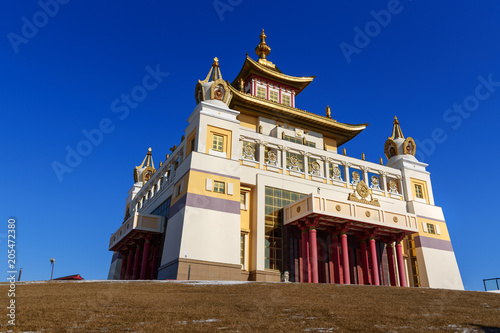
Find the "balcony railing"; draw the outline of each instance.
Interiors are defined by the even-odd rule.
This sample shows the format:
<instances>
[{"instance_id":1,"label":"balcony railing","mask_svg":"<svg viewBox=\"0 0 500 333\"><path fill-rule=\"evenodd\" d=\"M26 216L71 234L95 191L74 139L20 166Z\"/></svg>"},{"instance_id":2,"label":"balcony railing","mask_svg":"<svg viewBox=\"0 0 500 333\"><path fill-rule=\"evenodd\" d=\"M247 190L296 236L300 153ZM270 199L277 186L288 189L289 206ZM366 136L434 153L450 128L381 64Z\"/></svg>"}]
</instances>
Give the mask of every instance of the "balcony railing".
<instances>
[{"instance_id":1,"label":"balcony railing","mask_svg":"<svg viewBox=\"0 0 500 333\"><path fill-rule=\"evenodd\" d=\"M400 170L370 162L346 156L329 151L292 142L274 137L252 132L245 132L240 138L240 147L242 164L253 168L257 167L263 169L323 183L349 188L353 188L362 180L367 184L373 195L377 195L400 200L404 199L403 192L402 174Z\"/></svg>"},{"instance_id":2,"label":"balcony railing","mask_svg":"<svg viewBox=\"0 0 500 333\"><path fill-rule=\"evenodd\" d=\"M163 232L163 223L164 217L155 215L143 214L135 214L130 217L120 226L116 232L111 235L109 245L109 250L115 251L120 249L126 245L127 239L131 239L139 233L159 233Z\"/></svg>"}]
</instances>

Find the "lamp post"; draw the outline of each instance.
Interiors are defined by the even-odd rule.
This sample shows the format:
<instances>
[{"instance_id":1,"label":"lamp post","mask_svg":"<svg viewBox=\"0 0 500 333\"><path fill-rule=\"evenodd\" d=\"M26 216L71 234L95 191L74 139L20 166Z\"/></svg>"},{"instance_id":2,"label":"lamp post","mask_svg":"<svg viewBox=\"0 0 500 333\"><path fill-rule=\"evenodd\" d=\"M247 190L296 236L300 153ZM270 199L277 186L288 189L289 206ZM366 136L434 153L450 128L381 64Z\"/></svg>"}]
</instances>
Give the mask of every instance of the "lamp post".
<instances>
[{"instance_id":1,"label":"lamp post","mask_svg":"<svg viewBox=\"0 0 500 333\"><path fill-rule=\"evenodd\" d=\"M51 272L51 279L49 280L52 280L53 276L53 272L55 261L55 259L54 258L50 258L50 262L52 267Z\"/></svg>"}]
</instances>

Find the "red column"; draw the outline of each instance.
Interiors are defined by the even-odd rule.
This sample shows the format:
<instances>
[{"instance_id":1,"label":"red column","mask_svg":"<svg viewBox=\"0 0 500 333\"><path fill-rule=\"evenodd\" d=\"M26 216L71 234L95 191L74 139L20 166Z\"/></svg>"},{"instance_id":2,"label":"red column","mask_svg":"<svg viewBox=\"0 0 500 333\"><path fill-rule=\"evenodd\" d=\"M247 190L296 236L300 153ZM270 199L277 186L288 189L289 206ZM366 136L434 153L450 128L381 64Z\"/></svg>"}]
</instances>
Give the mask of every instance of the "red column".
<instances>
[{"instance_id":1,"label":"red column","mask_svg":"<svg viewBox=\"0 0 500 333\"><path fill-rule=\"evenodd\" d=\"M389 270L390 282L391 286L397 286L396 277L395 267L394 262L394 258L393 247L392 243L386 243L388 262Z\"/></svg>"},{"instance_id":2,"label":"red column","mask_svg":"<svg viewBox=\"0 0 500 333\"><path fill-rule=\"evenodd\" d=\"M331 241L329 245L328 254L328 260L329 274L329 278L330 278L328 282L331 284L335 283L335 279L334 274L335 274L334 261L333 256L334 258L333 234L332 237Z\"/></svg>"},{"instance_id":3,"label":"red column","mask_svg":"<svg viewBox=\"0 0 500 333\"><path fill-rule=\"evenodd\" d=\"M400 282L400 286L405 287L407 286L406 281L406 276L405 272L403 256L402 251L402 246L400 242L396 242L396 254L397 258L398 270Z\"/></svg>"},{"instance_id":4,"label":"red column","mask_svg":"<svg viewBox=\"0 0 500 333\"><path fill-rule=\"evenodd\" d=\"M344 280L344 284L350 284L350 271L349 260L348 249L347 234L343 233L341 235L342 259L343 266Z\"/></svg>"},{"instance_id":5,"label":"red column","mask_svg":"<svg viewBox=\"0 0 500 333\"><path fill-rule=\"evenodd\" d=\"M147 267L148 267L147 263L149 255L149 253L150 239L146 239L144 245L144 247L142 257L142 264L140 274L140 278L141 280L145 280L146 279Z\"/></svg>"},{"instance_id":6,"label":"red column","mask_svg":"<svg viewBox=\"0 0 500 333\"><path fill-rule=\"evenodd\" d=\"M308 278L309 274L308 269L309 263L309 259L308 242L309 242L308 238L308 234L306 230L302 230L302 247L303 267L303 281L301 282L307 282L311 281Z\"/></svg>"},{"instance_id":7,"label":"red column","mask_svg":"<svg viewBox=\"0 0 500 333\"><path fill-rule=\"evenodd\" d=\"M372 278L373 284L377 286L380 285L379 278L378 262L377 257L376 245L375 240L374 238L370 238L369 241L370 249L370 253L372 268Z\"/></svg>"},{"instance_id":8,"label":"red column","mask_svg":"<svg viewBox=\"0 0 500 333\"><path fill-rule=\"evenodd\" d=\"M303 270L304 264L304 259L303 248L302 243L303 245L302 239L299 239L298 242L299 261L299 282L304 282L304 268Z\"/></svg>"},{"instance_id":9,"label":"red column","mask_svg":"<svg viewBox=\"0 0 500 333\"><path fill-rule=\"evenodd\" d=\"M340 278L340 257L338 245L338 236L336 235L332 235L332 243L333 253L332 251L333 256L334 274L334 282L340 284L341 279Z\"/></svg>"},{"instance_id":10,"label":"red column","mask_svg":"<svg viewBox=\"0 0 500 333\"><path fill-rule=\"evenodd\" d=\"M133 265L132 267L133 257L133 253L132 249L130 249L128 254L127 261L126 271L126 275L125 279L128 280L130 280L132 276L132 271Z\"/></svg>"},{"instance_id":11,"label":"red column","mask_svg":"<svg viewBox=\"0 0 500 333\"><path fill-rule=\"evenodd\" d=\"M128 251L126 251L120 254L122 254L121 268L120 271L120 280L125 280L126 274L126 270L128 254Z\"/></svg>"},{"instance_id":12,"label":"red column","mask_svg":"<svg viewBox=\"0 0 500 333\"><path fill-rule=\"evenodd\" d=\"M137 280L139 276L139 270L141 259L141 246L139 245L137 245L134 257L134 262L133 271L132 280Z\"/></svg>"},{"instance_id":13,"label":"red column","mask_svg":"<svg viewBox=\"0 0 500 333\"><path fill-rule=\"evenodd\" d=\"M318 266L317 245L317 233L316 228L312 227L309 229L310 247L310 251L312 278L312 283L318 283L319 279L318 278Z\"/></svg>"},{"instance_id":14,"label":"red column","mask_svg":"<svg viewBox=\"0 0 500 333\"><path fill-rule=\"evenodd\" d=\"M366 242L365 240L361 240L361 256L363 275L363 281L365 285L369 285L370 284L369 273L369 265L367 247Z\"/></svg>"},{"instance_id":15,"label":"red column","mask_svg":"<svg viewBox=\"0 0 500 333\"><path fill-rule=\"evenodd\" d=\"M151 265L151 269L149 279L152 280L155 278L155 275L158 263L157 262L157 257L159 246L159 244L155 244L153 247L153 253Z\"/></svg>"}]
</instances>

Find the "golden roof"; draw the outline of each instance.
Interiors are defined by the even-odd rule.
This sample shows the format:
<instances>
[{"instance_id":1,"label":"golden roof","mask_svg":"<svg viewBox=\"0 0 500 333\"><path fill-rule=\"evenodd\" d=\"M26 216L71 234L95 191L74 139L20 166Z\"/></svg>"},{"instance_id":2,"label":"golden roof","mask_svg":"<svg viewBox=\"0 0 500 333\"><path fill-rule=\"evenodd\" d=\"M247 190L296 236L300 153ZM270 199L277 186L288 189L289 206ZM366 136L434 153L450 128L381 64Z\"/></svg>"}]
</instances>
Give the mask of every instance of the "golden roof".
<instances>
[{"instance_id":1,"label":"golden roof","mask_svg":"<svg viewBox=\"0 0 500 333\"><path fill-rule=\"evenodd\" d=\"M242 68L237 76L229 87L233 97L230 103L230 108L237 110L244 114L255 116L261 116L309 129L325 135L337 140L337 146L340 146L353 138L368 126L368 124L358 124L356 125L341 123L331 118L331 109L327 108L327 116L322 116L302 110L245 93L241 82L252 75L278 83L289 87L295 91L296 96L308 85L312 82L315 76L305 77L296 77L284 74L271 62L267 58L271 50L266 41L266 36L263 28L260 38L260 42L254 50L259 57L258 61L255 61L247 55Z\"/></svg>"},{"instance_id":2,"label":"golden roof","mask_svg":"<svg viewBox=\"0 0 500 333\"><path fill-rule=\"evenodd\" d=\"M349 124L338 122L336 120L305 111L251 95L240 91L232 86L228 86L233 96L230 107L243 113L257 116L262 115L268 118L299 125L301 125L305 128L310 129L336 139L338 147L352 139L368 126L368 124Z\"/></svg>"},{"instance_id":3,"label":"golden roof","mask_svg":"<svg viewBox=\"0 0 500 333\"><path fill-rule=\"evenodd\" d=\"M263 29L260 37L260 41L255 50L256 53L259 57L258 61L255 61L247 55L243 66L236 78L233 80L232 84L235 88L240 84L240 80L245 79L254 74L257 76L277 82L290 87L296 90L296 95L298 95L308 84L312 82L315 76L307 77L295 77L284 74L271 62L266 59L272 49L266 43L266 36Z\"/></svg>"}]
</instances>

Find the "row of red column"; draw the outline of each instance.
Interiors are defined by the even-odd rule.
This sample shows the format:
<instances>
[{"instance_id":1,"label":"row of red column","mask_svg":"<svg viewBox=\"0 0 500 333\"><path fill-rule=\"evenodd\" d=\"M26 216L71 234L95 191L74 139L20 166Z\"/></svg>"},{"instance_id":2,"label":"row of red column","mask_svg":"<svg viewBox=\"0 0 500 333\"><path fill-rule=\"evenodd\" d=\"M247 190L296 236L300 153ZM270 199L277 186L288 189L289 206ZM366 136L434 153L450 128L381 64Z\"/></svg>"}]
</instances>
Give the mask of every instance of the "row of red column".
<instances>
[{"instance_id":1,"label":"row of red column","mask_svg":"<svg viewBox=\"0 0 500 333\"><path fill-rule=\"evenodd\" d=\"M302 255L300 259L302 269L300 273L300 282L318 283L317 232L316 228L318 224L312 223L304 223L298 225L302 230L301 238L302 242ZM364 239L361 243L361 256L364 283L369 285L369 266L371 266L371 280L373 285L380 285L376 244L374 236L367 237L369 249ZM330 250L329 266L330 274L330 283L341 283L340 274L340 259L337 234L332 234L332 242ZM349 265L349 258L348 237L345 229L340 231L340 246L342 255L343 279L344 284L351 284ZM403 287L407 287L402 248L400 242L401 238L396 241L396 255L399 277L399 285ZM394 239L386 243L389 269L390 283L392 286L396 286L396 271L394 265L394 255L392 246ZM368 250L370 254L370 263L368 257Z\"/></svg>"},{"instance_id":2,"label":"row of red column","mask_svg":"<svg viewBox=\"0 0 500 333\"><path fill-rule=\"evenodd\" d=\"M120 280L134 280L141 279L139 280L152 279L154 272L154 267L151 267L149 276L147 276L148 260L150 254L150 250L151 238L146 238L142 244L138 242L134 245L130 246L126 251L122 252L122 261L120 273ZM153 250L153 258L157 257L156 256L156 246Z\"/></svg>"}]
</instances>

